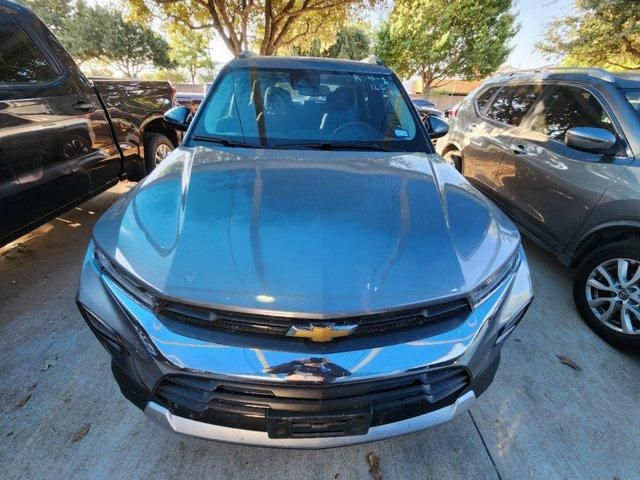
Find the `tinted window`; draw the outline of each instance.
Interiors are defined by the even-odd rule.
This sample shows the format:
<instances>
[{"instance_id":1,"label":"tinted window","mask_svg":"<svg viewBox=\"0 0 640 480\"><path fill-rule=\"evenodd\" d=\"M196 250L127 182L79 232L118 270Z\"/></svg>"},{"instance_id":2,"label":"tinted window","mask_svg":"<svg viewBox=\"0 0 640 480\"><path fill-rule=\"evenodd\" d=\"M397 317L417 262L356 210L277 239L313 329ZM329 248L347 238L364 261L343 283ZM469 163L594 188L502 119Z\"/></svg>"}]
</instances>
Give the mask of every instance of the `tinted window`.
<instances>
[{"instance_id":1,"label":"tinted window","mask_svg":"<svg viewBox=\"0 0 640 480\"><path fill-rule=\"evenodd\" d=\"M631 105L639 116L640 116L640 90L629 90L625 92L625 96L630 105Z\"/></svg>"},{"instance_id":2,"label":"tinted window","mask_svg":"<svg viewBox=\"0 0 640 480\"><path fill-rule=\"evenodd\" d=\"M537 99L542 91L543 87L542 85L527 85L523 86L520 86L514 89L511 105L508 123L512 125L519 125L533 104Z\"/></svg>"},{"instance_id":3,"label":"tinted window","mask_svg":"<svg viewBox=\"0 0 640 480\"><path fill-rule=\"evenodd\" d=\"M510 104L511 98L513 91L513 87L504 87L494 100L486 114L491 119L504 123L508 123Z\"/></svg>"},{"instance_id":4,"label":"tinted window","mask_svg":"<svg viewBox=\"0 0 640 480\"><path fill-rule=\"evenodd\" d=\"M236 67L224 71L206 104L194 130L195 135L202 137L218 137L264 147L282 148L295 145L300 147L313 148L326 143L336 146L358 143L367 146L385 147L397 151L423 151L427 148L425 140L412 114L414 108L403 97L400 84L389 74L363 74L355 72L338 72L315 69L267 68L254 67L250 68Z\"/></svg>"},{"instance_id":5,"label":"tinted window","mask_svg":"<svg viewBox=\"0 0 640 480\"><path fill-rule=\"evenodd\" d=\"M563 86L557 88L553 94L545 101L544 108L534 121L531 129L562 141L567 130L574 127L590 127L603 128L616 133L610 119L597 99L590 93L585 90L575 87Z\"/></svg>"},{"instance_id":6,"label":"tinted window","mask_svg":"<svg viewBox=\"0 0 640 480\"><path fill-rule=\"evenodd\" d=\"M0 83L30 83L46 81L55 77L56 73L29 37L15 21L11 15L0 15Z\"/></svg>"},{"instance_id":7,"label":"tinted window","mask_svg":"<svg viewBox=\"0 0 640 480\"><path fill-rule=\"evenodd\" d=\"M486 114L488 117L500 122L516 126L520 125L523 119L533 104L539 96L543 88L543 85L524 85L520 86L505 87L498 95Z\"/></svg>"},{"instance_id":8,"label":"tinted window","mask_svg":"<svg viewBox=\"0 0 640 480\"><path fill-rule=\"evenodd\" d=\"M498 87L493 87L486 90L482 93L476 98L476 103L479 111L483 111L484 108L487 104L501 87L497 86Z\"/></svg>"}]
</instances>

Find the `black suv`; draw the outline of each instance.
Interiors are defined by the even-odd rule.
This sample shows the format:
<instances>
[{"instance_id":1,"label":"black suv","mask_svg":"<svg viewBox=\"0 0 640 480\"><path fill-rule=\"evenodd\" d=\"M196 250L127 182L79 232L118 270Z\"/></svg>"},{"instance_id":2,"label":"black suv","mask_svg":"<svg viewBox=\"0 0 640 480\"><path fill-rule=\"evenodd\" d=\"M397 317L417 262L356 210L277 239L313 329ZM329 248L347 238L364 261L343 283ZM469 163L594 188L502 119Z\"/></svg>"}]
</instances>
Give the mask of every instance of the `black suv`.
<instances>
[{"instance_id":1,"label":"black suv","mask_svg":"<svg viewBox=\"0 0 640 480\"><path fill-rule=\"evenodd\" d=\"M599 69L553 69L545 71L517 73L494 78L469 95L462 103L451 123L449 134L438 141L438 151L476 186L497 202L533 239L555 254L564 264L578 267L574 285L574 300L585 321L606 340L617 345L638 348L640 341L640 74L613 74Z\"/></svg>"}]
</instances>

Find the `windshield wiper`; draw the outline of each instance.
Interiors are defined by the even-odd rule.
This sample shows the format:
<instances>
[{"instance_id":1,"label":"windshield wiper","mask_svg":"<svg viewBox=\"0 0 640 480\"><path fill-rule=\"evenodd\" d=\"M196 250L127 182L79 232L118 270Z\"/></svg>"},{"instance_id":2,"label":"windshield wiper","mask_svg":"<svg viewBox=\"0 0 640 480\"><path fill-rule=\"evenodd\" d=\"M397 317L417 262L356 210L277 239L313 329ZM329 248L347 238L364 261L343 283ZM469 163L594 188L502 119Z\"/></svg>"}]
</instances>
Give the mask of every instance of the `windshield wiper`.
<instances>
[{"instance_id":1,"label":"windshield wiper","mask_svg":"<svg viewBox=\"0 0 640 480\"><path fill-rule=\"evenodd\" d=\"M307 142L303 143L285 143L268 145L269 148L290 148L294 149L299 148L304 149L327 150L358 150L390 152L394 150L384 146L376 144L343 143L343 142L336 143L326 142Z\"/></svg>"},{"instance_id":2,"label":"windshield wiper","mask_svg":"<svg viewBox=\"0 0 640 480\"><path fill-rule=\"evenodd\" d=\"M217 143L225 146L234 147L261 148L272 148L276 149L280 148L326 150L352 150L379 151L390 152L394 150L377 144L342 143L318 142L290 143L285 143L269 145L256 145L220 137L193 135L192 140L213 143Z\"/></svg>"},{"instance_id":3,"label":"windshield wiper","mask_svg":"<svg viewBox=\"0 0 640 480\"><path fill-rule=\"evenodd\" d=\"M234 147L260 148L260 146L247 143L239 141L231 140L225 138L199 135L194 135L192 138L193 140L211 143L217 143L225 146Z\"/></svg>"}]
</instances>

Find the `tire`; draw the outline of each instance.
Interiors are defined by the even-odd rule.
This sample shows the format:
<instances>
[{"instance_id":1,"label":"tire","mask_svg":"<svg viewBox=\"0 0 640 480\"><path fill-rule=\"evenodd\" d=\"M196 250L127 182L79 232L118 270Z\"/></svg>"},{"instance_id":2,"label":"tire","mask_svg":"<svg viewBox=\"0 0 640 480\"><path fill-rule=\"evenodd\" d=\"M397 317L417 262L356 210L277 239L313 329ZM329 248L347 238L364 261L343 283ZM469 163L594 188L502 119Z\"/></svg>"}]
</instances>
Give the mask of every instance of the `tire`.
<instances>
[{"instance_id":1,"label":"tire","mask_svg":"<svg viewBox=\"0 0 640 480\"><path fill-rule=\"evenodd\" d=\"M578 267L574 281L573 290L574 302L584 321L593 331L610 344L620 348L636 351L640 351L640 239L615 242L598 248L582 260ZM626 263L627 274L624 274L624 268L620 271L618 259ZM621 285L621 277L626 285Z\"/></svg>"},{"instance_id":2,"label":"tire","mask_svg":"<svg viewBox=\"0 0 640 480\"><path fill-rule=\"evenodd\" d=\"M145 154L144 152L146 173L149 173L175 148L173 144L165 135L158 133L145 134L144 140Z\"/></svg>"},{"instance_id":3,"label":"tire","mask_svg":"<svg viewBox=\"0 0 640 480\"><path fill-rule=\"evenodd\" d=\"M462 173L462 156L461 152L455 149L451 149L444 152L442 156L446 162L453 166L458 172Z\"/></svg>"}]
</instances>

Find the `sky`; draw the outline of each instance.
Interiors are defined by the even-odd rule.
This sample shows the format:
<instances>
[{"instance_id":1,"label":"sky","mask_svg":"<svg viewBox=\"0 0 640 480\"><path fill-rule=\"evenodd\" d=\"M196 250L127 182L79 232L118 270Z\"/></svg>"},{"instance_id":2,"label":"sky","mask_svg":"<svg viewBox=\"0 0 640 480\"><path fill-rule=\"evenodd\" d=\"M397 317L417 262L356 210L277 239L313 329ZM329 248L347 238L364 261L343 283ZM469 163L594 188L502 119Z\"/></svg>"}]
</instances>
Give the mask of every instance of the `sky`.
<instances>
[{"instance_id":1,"label":"sky","mask_svg":"<svg viewBox=\"0 0 640 480\"><path fill-rule=\"evenodd\" d=\"M511 43L514 48L507 62L514 67L526 69L547 65L553 62L545 58L535 50L535 42L541 40L545 25L554 17L565 15L571 12L573 0L517 0L516 9L518 13L518 21L522 27Z\"/></svg>"},{"instance_id":2,"label":"sky","mask_svg":"<svg viewBox=\"0 0 640 480\"><path fill-rule=\"evenodd\" d=\"M550 64L552 60L545 59L542 55L535 50L535 43L541 39L544 27L553 17L560 16L570 13L573 0L516 0L515 8L518 13L518 21L521 26L519 31L511 42L513 50L506 63L520 69L529 69ZM212 50L214 61L223 63L230 60L233 56L218 37L213 41ZM368 19L374 26L383 21L387 12L374 11Z\"/></svg>"}]
</instances>

